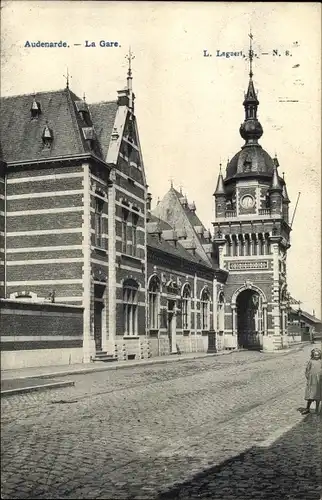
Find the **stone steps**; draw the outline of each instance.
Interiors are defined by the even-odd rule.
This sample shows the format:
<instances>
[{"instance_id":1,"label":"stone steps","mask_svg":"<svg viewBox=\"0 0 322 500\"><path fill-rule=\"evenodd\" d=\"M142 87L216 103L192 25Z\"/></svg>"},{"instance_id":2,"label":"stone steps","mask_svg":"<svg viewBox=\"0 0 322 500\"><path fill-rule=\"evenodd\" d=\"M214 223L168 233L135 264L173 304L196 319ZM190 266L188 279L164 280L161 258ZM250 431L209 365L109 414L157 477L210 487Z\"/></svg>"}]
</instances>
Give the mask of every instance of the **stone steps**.
<instances>
[{"instance_id":1,"label":"stone steps","mask_svg":"<svg viewBox=\"0 0 322 500\"><path fill-rule=\"evenodd\" d=\"M96 351L96 353L93 359L94 363L95 361L106 362L117 361L117 358L110 354L106 354L108 353L105 351Z\"/></svg>"}]
</instances>

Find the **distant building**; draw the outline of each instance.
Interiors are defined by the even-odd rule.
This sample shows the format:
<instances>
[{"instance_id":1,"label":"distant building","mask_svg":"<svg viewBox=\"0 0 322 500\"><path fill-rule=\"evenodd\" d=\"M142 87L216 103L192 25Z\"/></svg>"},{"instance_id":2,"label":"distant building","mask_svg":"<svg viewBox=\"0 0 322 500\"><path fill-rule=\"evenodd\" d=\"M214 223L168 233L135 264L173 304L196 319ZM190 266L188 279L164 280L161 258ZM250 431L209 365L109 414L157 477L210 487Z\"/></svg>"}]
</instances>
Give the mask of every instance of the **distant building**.
<instances>
[{"instance_id":1,"label":"distant building","mask_svg":"<svg viewBox=\"0 0 322 500\"><path fill-rule=\"evenodd\" d=\"M311 341L309 340L322 341L322 324L321 320L310 314L305 311L302 311L299 307L298 309L290 308L288 316L288 331L289 335L297 337L303 341Z\"/></svg>"},{"instance_id":2,"label":"distant building","mask_svg":"<svg viewBox=\"0 0 322 500\"><path fill-rule=\"evenodd\" d=\"M273 158L257 143L263 132L257 117L258 102L251 74L244 103L245 119L239 131L246 143L227 165L225 178L220 170L215 194L214 236L197 217L195 204L172 186L152 211L134 108L135 97L132 90L132 76L129 68L126 90L118 91L118 100L90 104L73 93L68 86L62 90L1 98L1 105L0 228L1 250L0 287L2 368L46 364L87 362L94 360L143 358L172 353L234 349L238 347L274 350L287 345L287 303L286 254L290 246L289 203L285 181L278 173L278 159Z\"/></svg>"}]
</instances>

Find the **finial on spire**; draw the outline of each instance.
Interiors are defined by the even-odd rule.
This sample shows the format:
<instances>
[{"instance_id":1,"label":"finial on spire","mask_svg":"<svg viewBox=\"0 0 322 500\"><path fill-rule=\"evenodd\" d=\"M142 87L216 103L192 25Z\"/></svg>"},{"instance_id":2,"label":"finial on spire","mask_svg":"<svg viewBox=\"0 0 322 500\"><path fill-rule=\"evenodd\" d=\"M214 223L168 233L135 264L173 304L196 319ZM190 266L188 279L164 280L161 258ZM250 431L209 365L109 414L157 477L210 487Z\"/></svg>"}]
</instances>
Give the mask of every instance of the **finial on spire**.
<instances>
[{"instance_id":1,"label":"finial on spire","mask_svg":"<svg viewBox=\"0 0 322 500\"><path fill-rule=\"evenodd\" d=\"M173 187L173 177L171 177L169 178L170 184L171 190Z\"/></svg>"},{"instance_id":2,"label":"finial on spire","mask_svg":"<svg viewBox=\"0 0 322 500\"><path fill-rule=\"evenodd\" d=\"M215 196L221 195L225 195L225 191L224 184L221 167L222 167L221 162L220 164L220 170L218 176L217 184L216 189L214 195Z\"/></svg>"},{"instance_id":3,"label":"finial on spire","mask_svg":"<svg viewBox=\"0 0 322 500\"><path fill-rule=\"evenodd\" d=\"M254 55L253 52L252 45L253 35L250 27L250 32L248 36L249 36L250 40L249 57L250 70L249 75L250 79L252 79L253 75L252 67L253 55Z\"/></svg>"},{"instance_id":4,"label":"finial on spire","mask_svg":"<svg viewBox=\"0 0 322 500\"><path fill-rule=\"evenodd\" d=\"M68 66L66 72L66 73L67 74L62 76L66 79L66 87L68 90L69 86L69 78L71 78L70 74L69 73Z\"/></svg>"},{"instance_id":5,"label":"finial on spire","mask_svg":"<svg viewBox=\"0 0 322 500\"><path fill-rule=\"evenodd\" d=\"M130 46L128 54L125 57L128 61L127 84L127 87L129 99L129 107L133 112L134 108L134 97L132 89L132 67L131 63L135 56L134 56Z\"/></svg>"},{"instance_id":6,"label":"finial on spire","mask_svg":"<svg viewBox=\"0 0 322 500\"><path fill-rule=\"evenodd\" d=\"M131 48L129 45L129 51L127 55L125 57L128 61L128 74L127 72L128 78L132 78L132 67L131 62L135 57L132 51L131 52Z\"/></svg>"},{"instance_id":7,"label":"finial on spire","mask_svg":"<svg viewBox=\"0 0 322 500\"><path fill-rule=\"evenodd\" d=\"M283 178L284 181L285 179L285 172L282 172Z\"/></svg>"}]
</instances>

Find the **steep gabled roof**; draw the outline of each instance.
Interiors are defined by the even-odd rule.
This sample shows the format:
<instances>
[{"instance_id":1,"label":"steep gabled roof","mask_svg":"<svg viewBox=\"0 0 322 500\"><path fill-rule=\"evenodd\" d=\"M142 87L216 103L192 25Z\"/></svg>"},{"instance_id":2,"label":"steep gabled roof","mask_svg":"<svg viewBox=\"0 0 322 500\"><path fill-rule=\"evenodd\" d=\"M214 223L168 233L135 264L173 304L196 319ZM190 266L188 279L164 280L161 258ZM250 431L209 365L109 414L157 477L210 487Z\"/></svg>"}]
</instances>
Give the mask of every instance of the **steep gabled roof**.
<instances>
[{"instance_id":1,"label":"steep gabled roof","mask_svg":"<svg viewBox=\"0 0 322 500\"><path fill-rule=\"evenodd\" d=\"M196 253L201 257L203 261L209 265L211 262L206 253L203 247L203 244L208 242L204 239L204 233L206 230L204 226L196 214L195 211L190 209L188 203L183 203L184 195L171 186L170 190L166 194L156 207L153 209L152 214L157 217L167 222L172 227L177 230L185 230L188 239L194 239L196 246ZM196 228L200 228L200 232L196 232Z\"/></svg>"},{"instance_id":2,"label":"steep gabled roof","mask_svg":"<svg viewBox=\"0 0 322 500\"><path fill-rule=\"evenodd\" d=\"M68 88L60 90L5 97L1 98L0 137L0 147L5 162L15 162L81 154L90 152L105 161L107 154L113 129L118 106L116 101L103 102L92 104L88 104L83 101ZM48 148L43 148L42 135L47 123L53 134L52 146ZM91 146L86 140L82 129L89 127L94 127L94 140ZM31 110L34 100L39 103L41 112L36 119L31 119ZM80 105L89 111L85 122L77 107Z\"/></svg>"},{"instance_id":3,"label":"steep gabled roof","mask_svg":"<svg viewBox=\"0 0 322 500\"><path fill-rule=\"evenodd\" d=\"M1 98L0 139L4 158L6 162L25 161L37 159L79 154L89 151L85 140L82 135L80 119L77 115L74 102L80 99L68 89L54 91L42 92L35 94L35 100L40 103L41 111L37 119L31 119L31 111L34 95L30 94L6 97ZM50 149L43 148L42 134L47 122L52 131L54 140Z\"/></svg>"},{"instance_id":4,"label":"steep gabled roof","mask_svg":"<svg viewBox=\"0 0 322 500\"><path fill-rule=\"evenodd\" d=\"M174 228L171 225L155 216L152 214L148 216L150 217L149 218L148 222L155 223L157 223L160 230L170 230Z\"/></svg>"},{"instance_id":5,"label":"steep gabled roof","mask_svg":"<svg viewBox=\"0 0 322 500\"><path fill-rule=\"evenodd\" d=\"M168 254L186 261L190 263L199 264L210 269L215 270L210 264L206 262L197 255L193 255L182 247L179 242L175 245L170 243L159 237L155 235L151 235L147 234L147 246L152 249L156 249Z\"/></svg>"},{"instance_id":6,"label":"steep gabled roof","mask_svg":"<svg viewBox=\"0 0 322 500\"><path fill-rule=\"evenodd\" d=\"M103 102L91 104L88 105L92 120L95 130L97 139L100 145L101 152L101 156L104 161L107 156L107 154L110 142L111 134L112 134L118 105L116 101L111 101L107 102Z\"/></svg>"},{"instance_id":7,"label":"steep gabled roof","mask_svg":"<svg viewBox=\"0 0 322 500\"><path fill-rule=\"evenodd\" d=\"M322 321L309 313L301 310L300 314L299 315L299 311L295 309L291 309L291 314L296 315L294 316L302 317L315 324L320 325L322 324Z\"/></svg>"}]
</instances>

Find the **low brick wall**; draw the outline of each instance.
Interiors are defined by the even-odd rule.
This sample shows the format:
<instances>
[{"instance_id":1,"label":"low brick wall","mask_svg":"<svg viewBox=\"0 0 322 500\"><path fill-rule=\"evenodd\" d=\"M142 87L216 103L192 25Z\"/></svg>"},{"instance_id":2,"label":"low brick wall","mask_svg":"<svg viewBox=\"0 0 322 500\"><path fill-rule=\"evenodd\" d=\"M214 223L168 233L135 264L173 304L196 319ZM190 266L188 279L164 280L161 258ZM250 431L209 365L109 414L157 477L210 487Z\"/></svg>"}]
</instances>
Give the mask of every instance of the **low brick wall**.
<instances>
[{"instance_id":1,"label":"low brick wall","mask_svg":"<svg viewBox=\"0 0 322 500\"><path fill-rule=\"evenodd\" d=\"M79 306L72 306L53 303L44 303L21 300L0 299L1 362L1 368L5 369L62 364L82 363L83 351L83 308Z\"/></svg>"}]
</instances>

